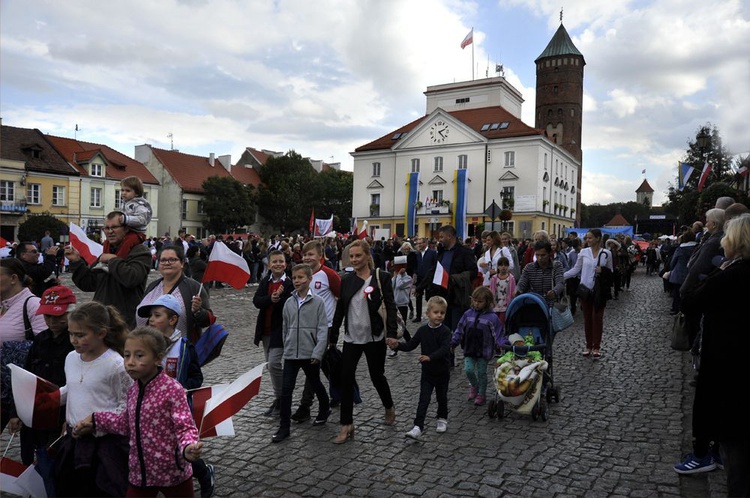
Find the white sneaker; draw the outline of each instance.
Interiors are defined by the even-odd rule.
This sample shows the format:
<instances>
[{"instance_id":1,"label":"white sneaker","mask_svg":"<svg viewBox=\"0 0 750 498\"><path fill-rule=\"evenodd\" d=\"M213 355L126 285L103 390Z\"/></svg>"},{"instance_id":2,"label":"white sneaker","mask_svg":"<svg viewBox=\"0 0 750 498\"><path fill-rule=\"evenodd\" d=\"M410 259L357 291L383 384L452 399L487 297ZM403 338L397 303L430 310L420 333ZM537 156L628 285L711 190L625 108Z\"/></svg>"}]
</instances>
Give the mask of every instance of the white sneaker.
<instances>
[{"instance_id":1,"label":"white sneaker","mask_svg":"<svg viewBox=\"0 0 750 498\"><path fill-rule=\"evenodd\" d=\"M436 432L439 433L445 433L447 430L448 421L445 419L438 419L437 422Z\"/></svg>"},{"instance_id":2,"label":"white sneaker","mask_svg":"<svg viewBox=\"0 0 750 498\"><path fill-rule=\"evenodd\" d=\"M417 426L414 426L411 430L405 433L405 436L414 439L419 439L422 434L422 430Z\"/></svg>"},{"instance_id":3,"label":"white sneaker","mask_svg":"<svg viewBox=\"0 0 750 498\"><path fill-rule=\"evenodd\" d=\"M388 353L388 358L393 358L397 356L397 350L390 350Z\"/></svg>"}]
</instances>

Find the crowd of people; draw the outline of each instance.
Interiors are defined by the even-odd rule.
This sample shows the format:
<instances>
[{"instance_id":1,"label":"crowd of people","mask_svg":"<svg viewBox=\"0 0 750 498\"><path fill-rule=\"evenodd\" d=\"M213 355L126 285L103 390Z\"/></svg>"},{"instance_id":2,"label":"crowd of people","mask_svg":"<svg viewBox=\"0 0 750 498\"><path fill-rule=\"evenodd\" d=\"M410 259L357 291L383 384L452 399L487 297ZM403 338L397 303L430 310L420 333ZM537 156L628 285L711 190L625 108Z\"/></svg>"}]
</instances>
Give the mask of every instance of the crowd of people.
<instances>
[{"instance_id":1,"label":"crowd of people","mask_svg":"<svg viewBox=\"0 0 750 498\"><path fill-rule=\"evenodd\" d=\"M338 406L340 430L332 442L343 445L355 439L354 404L361 402L355 372L364 355L369 376L383 406L383 424L394 425L398 415L386 374L387 359L420 347L421 376L417 411L406 437L420 439L425 431L428 406L434 392L438 404L435 432L448 431L448 387L457 348L462 348L469 402L481 407L487 401L489 361L507 344L506 311L514 296L528 292L539 294L550 306L567 294L572 312L583 314L585 344L582 354L595 360L602 359L606 303L630 289L632 272L645 261L647 275L662 275L672 314L682 311L689 317L695 353L701 357L693 415L694 451L674 469L686 474L725 467L730 490L748 494L746 470L750 456L750 435L730 405L716 411L716 388L721 389L721 403L730 403L729 384L721 380L741 375L719 352L727 344L747 346L747 338L726 323L741 323L738 315L747 299L750 268L750 214L737 205L717 206L705 213L705 225L685 226L673 244L669 237L642 251L627 235L607 236L597 229L556 239L542 229L526 240L515 240L510 233L487 232L462 242L451 225L440 226L436 239L392 237L388 240L289 237L209 238L199 240L183 231L174 239L144 237L151 209L139 201L138 182L130 182L133 197L127 211L113 211L106 216L104 253L89 264L72 245L64 248L50 240L17 244L14 256L0 260L3 311L0 330L3 353L18 345L17 361L31 372L67 388L67 404L59 422L67 427L62 440L55 431L22 427L3 375L2 427L21 434L23 462L36 461L50 493L62 496L148 496L159 491L167 495L193 496L192 478L198 481L202 497L214 495L214 467L201 459L201 445L192 419L190 390L201 386L203 378L193 343L213 320L210 287L200 283L213 245L225 244L247 261L251 273L247 283L258 312L253 341L266 355L274 400L264 414L280 422L270 441L279 444L292 435L293 422L323 425ZM61 252L69 262L72 282L81 291L94 293L91 303L77 303L73 291L54 278ZM298 407L293 411L293 397L299 369L306 375ZM336 383L329 372L331 355L336 356ZM54 460L46 450L52 442L59 447ZM160 275L147 286L148 276L153 269ZM447 277L438 284L434 276L442 271ZM310 413L317 397L317 415Z\"/></svg>"}]
</instances>

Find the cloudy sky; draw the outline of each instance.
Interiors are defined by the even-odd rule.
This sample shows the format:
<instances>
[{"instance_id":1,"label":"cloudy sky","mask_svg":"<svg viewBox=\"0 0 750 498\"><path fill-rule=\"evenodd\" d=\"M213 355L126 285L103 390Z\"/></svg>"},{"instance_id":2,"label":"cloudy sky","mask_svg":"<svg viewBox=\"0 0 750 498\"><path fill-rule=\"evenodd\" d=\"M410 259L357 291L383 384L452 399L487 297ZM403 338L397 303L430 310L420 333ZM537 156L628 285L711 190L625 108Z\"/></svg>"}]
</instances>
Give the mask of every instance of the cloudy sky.
<instances>
[{"instance_id":1,"label":"cloudy sky","mask_svg":"<svg viewBox=\"0 0 750 498\"><path fill-rule=\"evenodd\" d=\"M196 155L231 154L235 162L246 146L285 152L292 148L304 156L341 164L343 169L352 170L350 151L424 114L426 86L472 79L471 46L462 51L460 41L474 27L474 77L493 76L495 64L504 64L506 78L524 94L523 120L533 126L535 73L534 59L541 53L559 25L559 9L564 6L563 23L585 59L583 147L584 153L583 202L592 204L635 200L634 191L645 176L655 190L655 203L661 203L676 173L676 165L701 124L717 125L727 147L734 153L750 154L750 50L750 1L746 0L567 0L315 0L132 0L112 2L93 0L3 0L0 4L0 114L4 125L36 128L53 135L72 137L91 142L104 143L132 156L136 145L148 143L168 150L172 133L174 148Z\"/></svg>"}]
</instances>

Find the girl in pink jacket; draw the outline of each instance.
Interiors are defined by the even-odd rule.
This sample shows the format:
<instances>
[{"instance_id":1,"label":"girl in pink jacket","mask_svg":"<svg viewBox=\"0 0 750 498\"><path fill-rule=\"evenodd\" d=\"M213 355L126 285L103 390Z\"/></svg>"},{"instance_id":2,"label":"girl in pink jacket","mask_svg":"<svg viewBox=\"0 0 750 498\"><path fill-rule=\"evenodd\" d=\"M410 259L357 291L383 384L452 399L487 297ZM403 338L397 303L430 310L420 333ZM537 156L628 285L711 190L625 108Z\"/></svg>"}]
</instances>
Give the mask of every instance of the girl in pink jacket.
<instances>
[{"instance_id":1,"label":"girl in pink jacket","mask_svg":"<svg viewBox=\"0 0 750 498\"><path fill-rule=\"evenodd\" d=\"M495 299L495 306L493 310L497 315L504 327L505 324L505 317L507 308L516 291L516 282L514 276L509 270L509 261L505 256L498 259L497 273L492 276L489 283L490 290Z\"/></svg>"},{"instance_id":2,"label":"girl in pink jacket","mask_svg":"<svg viewBox=\"0 0 750 498\"><path fill-rule=\"evenodd\" d=\"M162 358L166 350L166 341L162 333L150 327L141 327L131 331L125 343L124 364L127 372L135 381L128 391L126 409L123 413L97 412L81 421L76 427L76 434L83 434L94 431L128 435L130 443L129 460L129 485L127 496L156 496L160 491L166 496L178 496L193 497L191 462L200 456L202 445L182 386L174 379L169 377L160 367Z\"/></svg>"}]
</instances>

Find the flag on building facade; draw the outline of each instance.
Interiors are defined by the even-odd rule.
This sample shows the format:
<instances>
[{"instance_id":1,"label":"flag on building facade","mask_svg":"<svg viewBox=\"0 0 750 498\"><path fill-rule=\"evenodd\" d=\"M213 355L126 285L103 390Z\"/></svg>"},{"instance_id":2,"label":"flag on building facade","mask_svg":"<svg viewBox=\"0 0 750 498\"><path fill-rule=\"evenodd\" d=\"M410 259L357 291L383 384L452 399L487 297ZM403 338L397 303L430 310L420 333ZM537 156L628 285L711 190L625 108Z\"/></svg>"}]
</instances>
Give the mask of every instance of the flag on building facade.
<instances>
[{"instance_id":1,"label":"flag on building facade","mask_svg":"<svg viewBox=\"0 0 750 498\"><path fill-rule=\"evenodd\" d=\"M750 172L750 168L747 167L749 166L742 166L742 167L738 169L737 174L739 174L741 176L745 176Z\"/></svg>"},{"instance_id":2,"label":"flag on building facade","mask_svg":"<svg viewBox=\"0 0 750 498\"><path fill-rule=\"evenodd\" d=\"M707 180L707 179L711 172L712 167L711 166L708 162L705 162L698 184L698 192L701 192L704 185Z\"/></svg>"},{"instance_id":3,"label":"flag on building facade","mask_svg":"<svg viewBox=\"0 0 750 498\"><path fill-rule=\"evenodd\" d=\"M467 46L473 43L473 26L470 31L465 37L461 43L461 48L463 49Z\"/></svg>"},{"instance_id":4,"label":"flag on building facade","mask_svg":"<svg viewBox=\"0 0 750 498\"><path fill-rule=\"evenodd\" d=\"M61 394L58 386L14 364L9 364L13 396L18 416L25 426L36 429L56 429L59 425L61 402Z\"/></svg>"},{"instance_id":5,"label":"flag on building facade","mask_svg":"<svg viewBox=\"0 0 750 498\"><path fill-rule=\"evenodd\" d=\"M678 189L683 190L691 176L695 170L693 166L689 164L680 162L678 165Z\"/></svg>"},{"instance_id":6,"label":"flag on building facade","mask_svg":"<svg viewBox=\"0 0 750 498\"><path fill-rule=\"evenodd\" d=\"M407 173L407 180L405 214L405 218L406 236L410 236L415 235L418 231L415 226L416 222L416 204L418 199L419 185L419 172Z\"/></svg>"},{"instance_id":7,"label":"flag on building facade","mask_svg":"<svg viewBox=\"0 0 750 498\"><path fill-rule=\"evenodd\" d=\"M365 220L362 227L361 231L357 235L359 239L365 239L367 236L367 230L368 222L369 221Z\"/></svg>"},{"instance_id":8,"label":"flag on building facade","mask_svg":"<svg viewBox=\"0 0 750 498\"><path fill-rule=\"evenodd\" d=\"M466 218L467 208L467 169L459 169L454 172L454 201L452 221L455 228L458 240L462 242L467 234L467 222Z\"/></svg>"},{"instance_id":9,"label":"flag on building facade","mask_svg":"<svg viewBox=\"0 0 750 498\"><path fill-rule=\"evenodd\" d=\"M193 405L193 415L196 427L201 427L207 402L210 398L220 395L223 391L229 387L229 384L218 385L203 387L191 390ZM220 436L235 436L232 418L230 417L216 425L200 434L201 438Z\"/></svg>"},{"instance_id":10,"label":"flag on building facade","mask_svg":"<svg viewBox=\"0 0 750 498\"><path fill-rule=\"evenodd\" d=\"M263 369L267 363L263 363L242 375L220 393L209 398L206 403L202 421L199 427L199 434L202 435L213 429L222 422L230 418L246 405L259 391Z\"/></svg>"},{"instance_id":11,"label":"flag on building facade","mask_svg":"<svg viewBox=\"0 0 750 498\"><path fill-rule=\"evenodd\" d=\"M449 278L449 274L445 269L440 262L437 262L435 273L433 279L433 284L438 285L446 289L448 288Z\"/></svg>"},{"instance_id":12,"label":"flag on building facade","mask_svg":"<svg viewBox=\"0 0 750 498\"><path fill-rule=\"evenodd\" d=\"M230 250L223 242L217 240L214 244L209 257L202 281L203 283L208 282L215 281L227 283L236 289L243 289L250 276L250 272L247 262L244 258Z\"/></svg>"},{"instance_id":13,"label":"flag on building facade","mask_svg":"<svg viewBox=\"0 0 750 498\"><path fill-rule=\"evenodd\" d=\"M103 245L92 240L86 235L85 231L74 223L70 222L69 225L70 245L76 249L87 264L91 264L103 253Z\"/></svg>"}]
</instances>

